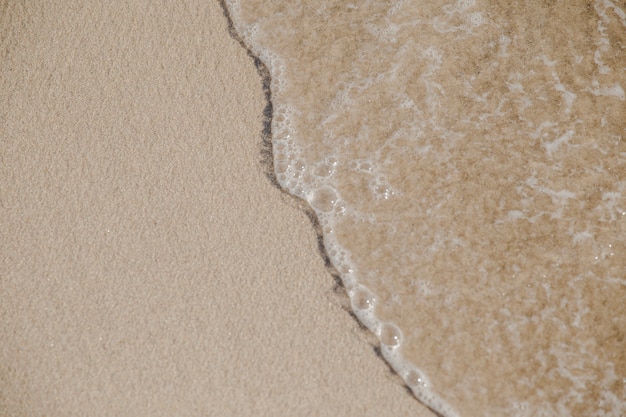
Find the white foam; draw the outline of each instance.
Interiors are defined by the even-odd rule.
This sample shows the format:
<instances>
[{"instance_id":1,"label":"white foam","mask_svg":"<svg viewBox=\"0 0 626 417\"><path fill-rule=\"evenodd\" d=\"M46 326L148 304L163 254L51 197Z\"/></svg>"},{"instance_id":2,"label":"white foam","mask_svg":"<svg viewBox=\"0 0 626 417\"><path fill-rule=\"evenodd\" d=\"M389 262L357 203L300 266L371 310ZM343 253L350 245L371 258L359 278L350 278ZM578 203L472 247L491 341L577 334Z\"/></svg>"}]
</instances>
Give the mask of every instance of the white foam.
<instances>
[{"instance_id":1,"label":"white foam","mask_svg":"<svg viewBox=\"0 0 626 417\"><path fill-rule=\"evenodd\" d=\"M613 86L605 87L600 86L597 80L592 81L592 87L587 89L587 91L591 92L593 95L598 96L617 97L620 101L625 101L626 97L625 93L622 87L618 84L614 84Z\"/></svg>"},{"instance_id":2,"label":"white foam","mask_svg":"<svg viewBox=\"0 0 626 417\"><path fill-rule=\"evenodd\" d=\"M473 36L495 25L486 16L492 17L477 8L475 0L461 0L443 7L442 12L429 20L420 17L403 21L415 4L405 1L392 2L382 15L364 25L363 44L355 43L353 59L361 64L373 63L365 71L358 66L327 78L329 83L337 81L332 97L315 116L320 124L319 137L301 138L295 122L309 116L295 107L285 105L282 96L290 87L288 67L272 45L260 45L263 27L255 22L242 28L240 23L235 24L254 51L266 64L271 74L274 111L272 124L275 171L280 184L291 193L305 199L315 211L323 231L324 246L347 290L353 310L359 320L379 338L381 353L421 401L447 417L458 416L457 412L444 401L445 392L435 390L426 374L403 356L403 348L408 339L419 333L417 329L403 329L396 323L382 320L376 315L380 299L366 284L366 271L359 271L349 250L340 244L335 232L342 219L392 228L375 213L359 211L350 192L356 187L377 204L392 206L394 198L402 194L403 182L386 174L390 168L385 159L391 148L399 154L405 151L416 160L437 154L440 158L439 176L453 178L456 173L454 162L446 159L455 143L474 139L465 136L462 126L473 125L482 126L489 136L489 119L508 119L516 113L506 108L511 101L525 125L521 136L532 139L548 158L559 161L561 156L576 149L579 130L573 120L565 129L557 116L552 119L524 117L541 100L560 96L563 106L559 117L566 119L573 113L578 99L588 94L626 100L620 84L594 82L585 90L572 88L557 61L541 53L539 62L548 67L554 81L538 92L526 81L534 76L533 70L511 74L503 86L510 94L495 107L472 119L456 120L445 105L450 87L440 83L441 70L454 53L441 44L420 44L420 39L401 44L401 34L409 28L420 27L431 32L433 27L442 34L453 33L452 37ZM574 190L545 186L542 177L529 162L527 182L515 185L517 194L530 194L502 214L496 224L535 223L545 218L562 219L570 206L580 197ZM386 98L393 108L381 110L411 115L399 125L385 131L384 143L373 146L379 128L388 128L385 114L354 115L359 119L354 129L345 128L352 122L349 116L354 108ZM610 8L624 22L620 9L608 0L595 2L600 19L597 30L602 34L593 58L602 75L619 69L609 67L606 53L610 51L607 32ZM444 230L436 233L415 222L416 231L432 237L419 256L432 256L445 250L466 245L464 240ZM596 211L600 211L606 222L626 215L626 207L622 207L624 190L605 190ZM440 297L442 309L455 309L461 296L453 291L444 295L427 282L428 278L414 281L416 293L425 299ZM514 55L516 37L503 35L492 37L494 57L505 58ZM493 101L492 92L479 94L471 90L477 74L470 74L462 85L476 105L488 107ZM572 228L569 235L575 245L586 245L595 240L593 231ZM518 330L530 321L515 322L514 313L504 308L501 313L512 321L505 330L521 345ZM542 412L519 400L511 405L518 416L539 416ZM314 159L308 158L308 147L325 141L333 144ZM391 90L404 76L417 80L414 91L403 89ZM440 207L445 206L446 198L442 196L437 204L425 209L428 219L437 218ZM555 207L544 210L533 210L533 198L543 198ZM557 331L581 324L583 315L572 316L571 323L555 325ZM579 384L576 374L568 373L566 364L558 364L564 378ZM614 255L613 248L597 251L598 261ZM366 6L359 3L343 5L356 14ZM547 320L554 311L545 308L541 317ZM538 300L530 287L526 301ZM231 1L234 21L239 12L235 2ZM358 152L361 145L374 147L374 151ZM365 46L368 35L379 43ZM550 408L557 415L566 415L564 411ZM355 148L348 158L342 152ZM607 127L610 122L603 118L602 126ZM549 283L544 291L551 297ZM516 264L515 274L523 273ZM380 66L377 60L390 61ZM389 55L378 54L386 48Z\"/></svg>"}]
</instances>

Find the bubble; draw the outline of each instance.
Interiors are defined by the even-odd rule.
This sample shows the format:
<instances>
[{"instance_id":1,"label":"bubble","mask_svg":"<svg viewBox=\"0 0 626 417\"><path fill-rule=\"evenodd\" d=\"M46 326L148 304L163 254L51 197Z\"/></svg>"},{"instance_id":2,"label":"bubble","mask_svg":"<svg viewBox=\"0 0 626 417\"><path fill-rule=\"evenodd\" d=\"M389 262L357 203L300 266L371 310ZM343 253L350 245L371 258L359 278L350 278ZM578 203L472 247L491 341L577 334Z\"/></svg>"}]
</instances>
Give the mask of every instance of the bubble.
<instances>
[{"instance_id":1,"label":"bubble","mask_svg":"<svg viewBox=\"0 0 626 417\"><path fill-rule=\"evenodd\" d=\"M328 212L332 211L334 207L337 200L337 195L335 191L330 187L322 187L312 191L309 195L308 198L309 203L316 209L322 212Z\"/></svg>"},{"instance_id":2,"label":"bubble","mask_svg":"<svg viewBox=\"0 0 626 417\"><path fill-rule=\"evenodd\" d=\"M392 194L392 193L391 189L387 186L382 184L380 185L375 186L375 193L384 199L389 199Z\"/></svg>"},{"instance_id":3,"label":"bubble","mask_svg":"<svg viewBox=\"0 0 626 417\"><path fill-rule=\"evenodd\" d=\"M339 269L339 271L343 274L349 274L353 272L353 269L347 265L342 265ZM346 257L342 256L342 261L346 260L345 259L345 258Z\"/></svg>"},{"instance_id":4,"label":"bubble","mask_svg":"<svg viewBox=\"0 0 626 417\"><path fill-rule=\"evenodd\" d=\"M373 308L375 302L375 298L371 292L367 288L363 286L358 286L354 291L351 298L353 308L359 310L367 310Z\"/></svg>"},{"instance_id":5,"label":"bubble","mask_svg":"<svg viewBox=\"0 0 626 417\"><path fill-rule=\"evenodd\" d=\"M408 385L412 387L424 388L428 385L426 380L424 376L422 374L415 370L410 370L407 374L405 380Z\"/></svg>"},{"instance_id":6,"label":"bubble","mask_svg":"<svg viewBox=\"0 0 626 417\"><path fill-rule=\"evenodd\" d=\"M382 325L380 332L380 339L382 344L389 347L395 347L399 345L401 341L401 333L399 329L394 325L390 323L386 323Z\"/></svg>"},{"instance_id":7,"label":"bubble","mask_svg":"<svg viewBox=\"0 0 626 417\"><path fill-rule=\"evenodd\" d=\"M325 177L329 176L332 172L333 170L332 166L329 165L325 163L324 163L315 167L314 172L314 174L320 177Z\"/></svg>"},{"instance_id":8,"label":"bubble","mask_svg":"<svg viewBox=\"0 0 626 417\"><path fill-rule=\"evenodd\" d=\"M299 160L294 162L293 163L293 169L297 171L304 171L306 165L303 161Z\"/></svg>"},{"instance_id":9,"label":"bubble","mask_svg":"<svg viewBox=\"0 0 626 417\"><path fill-rule=\"evenodd\" d=\"M371 172L372 171L372 167L371 163L367 162L362 162L360 166L360 169L367 172Z\"/></svg>"},{"instance_id":10,"label":"bubble","mask_svg":"<svg viewBox=\"0 0 626 417\"><path fill-rule=\"evenodd\" d=\"M341 201L340 201L338 202L337 202L335 207L335 211L337 214L341 214L345 213L346 209L346 207L345 202Z\"/></svg>"},{"instance_id":11,"label":"bubble","mask_svg":"<svg viewBox=\"0 0 626 417\"><path fill-rule=\"evenodd\" d=\"M303 191L302 187L298 185L299 186L296 186L291 190L292 194L296 195L297 196L302 196L303 192Z\"/></svg>"}]
</instances>

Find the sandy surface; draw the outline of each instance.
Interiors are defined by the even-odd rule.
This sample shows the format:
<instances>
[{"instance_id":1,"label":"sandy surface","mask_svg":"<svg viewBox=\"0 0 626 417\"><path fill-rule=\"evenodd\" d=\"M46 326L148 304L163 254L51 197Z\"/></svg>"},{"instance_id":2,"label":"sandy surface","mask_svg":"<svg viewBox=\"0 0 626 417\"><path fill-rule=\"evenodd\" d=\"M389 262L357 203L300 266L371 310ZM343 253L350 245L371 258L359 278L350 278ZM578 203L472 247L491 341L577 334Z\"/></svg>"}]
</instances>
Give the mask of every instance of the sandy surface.
<instances>
[{"instance_id":1,"label":"sandy surface","mask_svg":"<svg viewBox=\"0 0 626 417\"><path fill-rule=\"evenodd\" d=\"M367 336L341 307L342 301L317 249L315 233L305 214L266 178L261 156L262 111L265 105L260 78L245 51L229 36L225 19L217 1L166 2L136 1L46 3L0 2L0 343L0 416L147 415L313 415L430 416L375 354Z\"/></svg>"},{"instance_id":2,"label":"sandy surface","mask_svg":"<svg viewBox=\"0 0 626 417\"><path fill-rule=\"evenodd\" d=\"M422 398L437 395L448 405L431 404L447 416L562 416L626 416L626 189L626 103L622 86L626 85L626 15L623 2L525 0L368 2L366 7L349 7L337 1L240 0L234 19L256 52L270 58L270 72L277 75L272 99L275 107L275 155L281 184L311 202L324 223L325 243L346 280L364 285L354 292L364 318L390 349L389 357L404 376L412 363L420 371L406 378ZM418 383L421 374L428 384Z\"/></svg>"}]
</instances>

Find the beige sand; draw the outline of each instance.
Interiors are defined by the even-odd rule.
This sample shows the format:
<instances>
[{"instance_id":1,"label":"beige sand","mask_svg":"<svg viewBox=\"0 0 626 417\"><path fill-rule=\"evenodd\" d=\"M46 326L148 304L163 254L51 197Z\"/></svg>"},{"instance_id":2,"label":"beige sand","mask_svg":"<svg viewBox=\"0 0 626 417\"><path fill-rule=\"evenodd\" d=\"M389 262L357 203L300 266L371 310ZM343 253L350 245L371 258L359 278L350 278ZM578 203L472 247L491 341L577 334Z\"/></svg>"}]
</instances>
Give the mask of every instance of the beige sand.
<instances>
[{"instance_id":1,"label":"beige sand","mask_svg":"<svg viewBox=\"0 0 626 417\"><path fill-rule=\"evenodd\" d=\"M114 2L64 2L63 6L45 2L1 2L0 12L0 416L314 415L431 416L376 356L365 334L341 307L341 298L333 292L333 278L324 268L310 222L296 204L267 181L260 159L263 98L261 81L249 56L228 34L226 21L217 1L161 2L131 0Z\"/></svg>"}]
</instances>

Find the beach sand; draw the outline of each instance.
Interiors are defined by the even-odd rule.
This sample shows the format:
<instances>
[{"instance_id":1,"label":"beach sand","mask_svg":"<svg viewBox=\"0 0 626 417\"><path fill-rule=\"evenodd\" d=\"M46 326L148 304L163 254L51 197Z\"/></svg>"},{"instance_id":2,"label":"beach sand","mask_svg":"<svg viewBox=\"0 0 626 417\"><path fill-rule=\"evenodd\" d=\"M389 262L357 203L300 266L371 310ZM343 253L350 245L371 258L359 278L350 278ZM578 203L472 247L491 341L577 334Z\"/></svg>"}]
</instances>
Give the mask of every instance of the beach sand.
<instances>
[{"instance_id":1,"label":"beach sand","mask_svg":"<svg viewBox=\"0 0 626 417\"><path fill-rule=\"evenodd\" d=\"M0 416L131 416L286 415L433 416L407 390L375 352L371 338L344 309L345 302L320 254L313 225L296 201L282 192L267 178L262 151L263 110L266 104L260 77L245 50L228 33L227 21L217 1L159 2L147 1L77 2L6 2L0 4L0 405Z\"/></svg>"}]
</instances>

